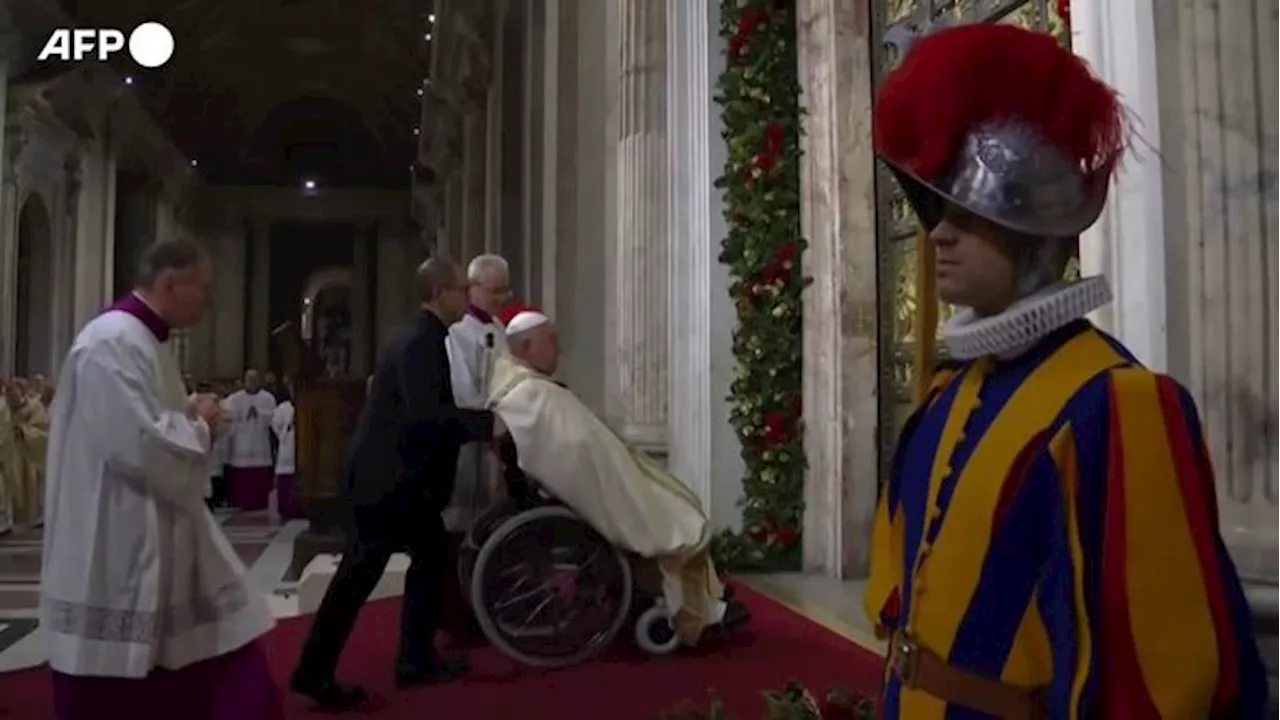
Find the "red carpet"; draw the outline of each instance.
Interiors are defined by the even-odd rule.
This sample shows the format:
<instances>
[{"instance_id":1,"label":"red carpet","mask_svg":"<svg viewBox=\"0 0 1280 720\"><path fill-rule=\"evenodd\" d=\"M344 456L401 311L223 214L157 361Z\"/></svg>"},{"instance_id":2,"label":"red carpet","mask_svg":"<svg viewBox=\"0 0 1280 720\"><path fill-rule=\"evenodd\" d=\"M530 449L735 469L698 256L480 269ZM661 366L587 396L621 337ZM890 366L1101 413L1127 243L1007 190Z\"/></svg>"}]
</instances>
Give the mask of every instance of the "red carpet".
<instances>
[{"instance_id":1,"label":"red carpet","mask_svg":"<svg viewBox=\"0 0 1280 720\"><path fill-rule=\"evenodd\" d=\"M346 652L341 672L344 680L361 683L382 698L367 714L388 720L495 720L518 717L524 720L652 720L655 714L685 700L701 700L713 687L735 718L753 720L763 717L762 691L782 687L788 679L796 678L819 694L834 684L868 692L879 686L880 661L876 656L748 589L739 588L737 596L753 611L753 622L730 640L691 655L649 660L625 641L603 659L565 670L545 672L523 667L489 647L470 653L474 674L462 684L396 691L390 681L398 623L399 600L372 602L362 614ZM22 720L42 720L52 717L47 669L0 675L0 717ZM278 678L284 682L297 657L311 619L297 618L281 622L267 647ZM291 697L286 708L289 720L318 717ZM127 718L126 708L112 710Z\"/></svg>"}]
</instances>

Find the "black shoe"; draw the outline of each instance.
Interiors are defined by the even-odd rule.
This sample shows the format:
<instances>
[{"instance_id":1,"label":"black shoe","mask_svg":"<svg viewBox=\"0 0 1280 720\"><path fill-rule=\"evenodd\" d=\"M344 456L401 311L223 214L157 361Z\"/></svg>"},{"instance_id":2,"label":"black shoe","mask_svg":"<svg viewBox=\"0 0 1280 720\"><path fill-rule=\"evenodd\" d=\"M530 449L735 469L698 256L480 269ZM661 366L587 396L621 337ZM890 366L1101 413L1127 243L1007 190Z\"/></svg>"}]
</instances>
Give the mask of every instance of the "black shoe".
<instances>
[{"instance_id":1,"label":"black shoe","mask_svg":"<svg viewBox=\"0 0 1280 720\"><path fill-rule=\"evenodd\" d=\"M466 676L470 671L470 666L465 657L458 657L449 658L435 657L422 667L416 667L398 662L395 672L395 682L397 687L402 689L419 685L438 684L448 683Z\"/></svg>"},{"instance_id":2,"label":"black shoe","mask_svg":"<svg viewBox=\"0 0 1280 720\"><path fill-rule=\"evenodd\" d=\"M359 686L342 684L333 679L318 682L295 676L291 679L290 687L293 692L307 700L317 709L344 711L358 708L368 702L370 698L367 692Z\"/></svg>"}]
</instances>

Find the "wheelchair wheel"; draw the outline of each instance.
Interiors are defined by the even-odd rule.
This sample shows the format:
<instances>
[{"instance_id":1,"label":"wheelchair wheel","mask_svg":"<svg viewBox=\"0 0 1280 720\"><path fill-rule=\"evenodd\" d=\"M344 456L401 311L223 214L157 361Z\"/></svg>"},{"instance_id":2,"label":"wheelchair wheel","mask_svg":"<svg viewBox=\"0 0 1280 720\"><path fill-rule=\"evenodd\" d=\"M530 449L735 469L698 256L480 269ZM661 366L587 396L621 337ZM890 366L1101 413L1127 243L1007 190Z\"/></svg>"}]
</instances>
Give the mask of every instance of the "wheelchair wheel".
<instances>
[{"instance_id":1,"label":"wheelchair wheel","mask_svg":"<svg viewBox=\"0 0 1280 720\"><path fill-rule=\"evenodd\" d=\"M472 577L481 548L497 527L519 511L512 501L503 501L488 509L477 518L463 540L458 552L457 572L462 595L468 604L474 607L471 591Z\"/></svg>"},{"instance_id":2,"label":"wheelchair wheel","mask_svg":"<svg viewBox=\"0 0 1280 720\"><path fill-rule=\"evenodd\" d=\"M545 505L508 518L484 541L475 562L470 591L478 624L491 642L505 654L522 663L543 668L565 667L583 662L610 646L631 615L633 580L630 560L566 507Z\"/></svg>"},{"instance_id":3,"label":"wheelchair wheel","mask_svg":"<svg viewBox=\"0 0 1280 720\"><path fill-rule=\"evenodd\" d=\"M654 657L670 655L675 652L679 646L679 639L671 622L671 616L664 601L658 600L638 617L635 624L635 638L638 646L646 653Z\"/></svg>"}]
</instances>

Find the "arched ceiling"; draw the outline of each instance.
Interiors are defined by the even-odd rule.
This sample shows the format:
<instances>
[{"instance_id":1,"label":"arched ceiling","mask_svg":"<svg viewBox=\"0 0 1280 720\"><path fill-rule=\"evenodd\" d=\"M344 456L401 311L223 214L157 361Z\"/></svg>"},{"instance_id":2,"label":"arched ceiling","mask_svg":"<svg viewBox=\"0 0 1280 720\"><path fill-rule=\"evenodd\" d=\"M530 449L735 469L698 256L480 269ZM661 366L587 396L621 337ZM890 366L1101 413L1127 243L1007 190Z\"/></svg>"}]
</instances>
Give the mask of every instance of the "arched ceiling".
<instances>
[{"instance_id":1,"label":"arched ceiling","mask_svg":"<svg viewBox=\"0 0 1280 720\"><path fill-rule=\"evenodd\" d=\"M136 77L134 87L182 149L198 162L209 182L235 184L296 184L302 177L315 177L325 185L406 186L417 143L414 133L420 114L419 89L427 70L430 0L92 0L63 0L82 26L109 26L128 31L145 20L156 20L169 27L175 38L175 55L164 67L143 71L126 58L119 69Z\"/></svg>"}]
</instances>

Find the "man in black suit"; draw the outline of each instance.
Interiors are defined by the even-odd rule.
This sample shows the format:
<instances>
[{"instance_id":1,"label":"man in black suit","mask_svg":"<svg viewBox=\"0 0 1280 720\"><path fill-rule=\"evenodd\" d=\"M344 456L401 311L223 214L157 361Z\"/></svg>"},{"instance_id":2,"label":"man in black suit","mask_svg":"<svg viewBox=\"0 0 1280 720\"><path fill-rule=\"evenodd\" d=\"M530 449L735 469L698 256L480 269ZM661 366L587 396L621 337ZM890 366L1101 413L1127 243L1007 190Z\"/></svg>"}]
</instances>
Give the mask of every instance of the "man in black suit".
<instances>
[{"instance_id":1,"label":"man in black suit","mask_svg":"<svg viewBox=\"0 0 1280 720\"><path fill-rule=\"evenodd\" d=\"M359 705L368 697L361 688L339 684L335 677L336 664L361 607L376 586L392 554L406 548L412 559L405 581L400 640L395 672L398 686L453 680L467 673L465 658L445 659L434 648L447 561L447 538L441 515L452 495L459 447L464 443L488 440L506 433L501 421L490 411L460 409L455 405L445 341L449 325L461 318L467 304L467 280L459 264L432 258L419 267L415 282L424 307L421 315L397 333L380 357L368 396L347 452L344 489L354 515L348 546L320 606L291 684L293 690L324 708L341 709Z\"/></svg>"}]
</instances>

